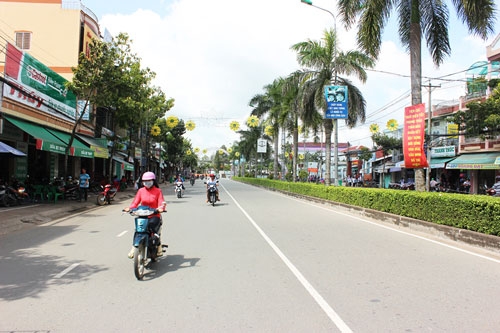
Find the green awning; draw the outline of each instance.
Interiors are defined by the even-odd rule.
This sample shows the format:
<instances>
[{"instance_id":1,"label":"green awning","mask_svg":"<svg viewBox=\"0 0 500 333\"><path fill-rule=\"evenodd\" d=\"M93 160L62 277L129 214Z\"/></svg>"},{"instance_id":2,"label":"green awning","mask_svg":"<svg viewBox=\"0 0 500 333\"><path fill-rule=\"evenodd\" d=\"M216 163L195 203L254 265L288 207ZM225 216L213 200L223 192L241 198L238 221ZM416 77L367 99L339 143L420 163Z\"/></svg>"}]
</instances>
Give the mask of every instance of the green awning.
<instances>
[{"instance_id":1,"label":"green awning","mask_svg":"<svg viewBox=\"0 0 500 333\"><path fill-rule=\"evenodd\" d=\"M431 169L436 168L444 168L446 163L454 159L456 157L437 157L435 158L431 157L430 163Z\"/></svg>"},{"instance_id":2,"label":"green awning","mask_svg":"<svg viewBox=\"0 0 500 333\"><path fill-rule=\"evenodd\" d=\"M94 152L84 144L75 136L73 139L71 148L70 149L70 155L79 157L90 158L94 158ZM45 129L49 132L58 138L62 141L67 145L70 141L72 135L57 130L51 129Z\"/></svg>"},{"instance_id":3,"label":"green awning","mask_svg":"<svg viewBox=\"0 0 500 333\"><path fill-rule=\"evenodd\" d=\"M4 115L3 117L11 123L23 131L27 133L36 139L36 147L37 149L61 154L65 154L66 144L39 125L14 118Z\"/></svg>"},{"instance_id":4,"label":"green awning","mask_svg":"<svg viewBox=\"0 0 500 333\"><path fill-rule=\"evenodd\" d=\"M94 138L82 135L77 135L77 137L94 151L94 157L109 159L109 153L107 145L107 139L98 138Z\"/></svg>"},{"instance_id":5,"label":"green awning","mask_svg":"<svg viewBox=\"0 0 500 333\"><path fill-rule=\"evenodd\" d=\"M113 160L120 163L123 170L128 171L134 171L134 165L126 161L119 157L115 156L114 155Z\"/></svg>"},{"instance_id":6,"label":"green awning","mask_svg":"<svg viewBox=\"0 0 500 333\"><path fill-rule=\"evenodd\" d=\"M489 153L476 153L464 154L459 156L446 164L446 169L500 169L500 165L495 163L497 157L500 157L500 152L493 152Z\"/></svg>"}]
</instances>

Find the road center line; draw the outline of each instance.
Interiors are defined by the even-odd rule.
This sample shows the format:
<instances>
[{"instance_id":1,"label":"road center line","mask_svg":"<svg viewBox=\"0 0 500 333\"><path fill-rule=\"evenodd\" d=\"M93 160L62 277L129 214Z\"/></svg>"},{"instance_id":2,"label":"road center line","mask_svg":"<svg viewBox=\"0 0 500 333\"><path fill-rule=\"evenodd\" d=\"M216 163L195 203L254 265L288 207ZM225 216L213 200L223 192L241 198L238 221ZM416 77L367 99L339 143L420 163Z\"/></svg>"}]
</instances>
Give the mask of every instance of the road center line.
<instances>
[{"instance_id":1,"label":"road center line","mask_svg":"<svg viewBox=\"0 0 500 333\"><path fill-rule=\"evenodd\" d=\"M264 239L286 265L322 309L341 332L353 332L334 310L330 306L325 300L294 265L264 232L257 224L241 206L233 196L221 184L221 186L238 207Z\"/></svg>"},{"instance_id":2,"label":"road center line","mask_svg":"<svg viewBox=\"0 0 500 333\"><path fill-rule=\"evenodd\" d=\"M60 273L53 277L56 279L58 279L62 277L66 274L68 273L79 265L79 263L75 263L68 267Z\"/></svg>"}]
</instances>

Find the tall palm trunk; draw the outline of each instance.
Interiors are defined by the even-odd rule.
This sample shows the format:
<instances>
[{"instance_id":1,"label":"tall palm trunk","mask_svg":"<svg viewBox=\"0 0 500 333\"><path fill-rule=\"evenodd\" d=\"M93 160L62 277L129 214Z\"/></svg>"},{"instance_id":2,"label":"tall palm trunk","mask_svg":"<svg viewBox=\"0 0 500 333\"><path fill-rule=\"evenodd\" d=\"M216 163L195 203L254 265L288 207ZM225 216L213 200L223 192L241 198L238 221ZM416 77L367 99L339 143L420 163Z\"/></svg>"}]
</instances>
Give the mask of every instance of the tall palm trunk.
<instances>
[{"instance_id":1,"label":"tall palm trunk","mask_svg":"<svg viewBox=\"0 0 500 333\"><path fill-rule=\"evenodd\" d=\"M293 130L293 150L292 167L293 169L292 174L293 178L293 182L295 182L297 178L297 167L298 147L298 135L299 137L298 130L298 126L295 126Z\"/></svg>"},{"instance_id":2,"label":"tall palm trunk","mask_svg":"<svg viewBox=\"0 0 500 333\"><path fill-rule=\"evenodd\" d=\"M326 158L325 164L326 168L325 175L325 185L329 186L331 183L331 138L333 127L333 123L331 119L325 119L324 121L325 139L325 151L326 155L325 160Z\"/></svg>"},{"instance_id":3,"label":"tall palm trunk","mask_svg":"<svg viewBox=\"0 0 500 333\"><path fill-rule=\"evenodd\" d=\"M274 138L274 163L273 168L274 170L273 174L273 178L274 180L278 179L278 171L279 165L278 161L279 141L279 130L275 133Z\"/></svg>"},{"instance_id":4,"label":"tall palm trunk","mask_svg":"<svg viewBox=\"0 0 500 333\"><path fill-rule=\"evenodd\" d=\"M418 7L414 10L412 10L412 22L410 28L410 56L411 78L411 99L412 105L416 105L422 103L422 96L421 92L422 88L422 81L421 76L422 76L421 53L421 28ZM418 191L424 191L425 189L424 169L420 168L415 170L415 189ZM412 7L418 6L418 1L413 1Z\"/></svg>"}]
</instances>

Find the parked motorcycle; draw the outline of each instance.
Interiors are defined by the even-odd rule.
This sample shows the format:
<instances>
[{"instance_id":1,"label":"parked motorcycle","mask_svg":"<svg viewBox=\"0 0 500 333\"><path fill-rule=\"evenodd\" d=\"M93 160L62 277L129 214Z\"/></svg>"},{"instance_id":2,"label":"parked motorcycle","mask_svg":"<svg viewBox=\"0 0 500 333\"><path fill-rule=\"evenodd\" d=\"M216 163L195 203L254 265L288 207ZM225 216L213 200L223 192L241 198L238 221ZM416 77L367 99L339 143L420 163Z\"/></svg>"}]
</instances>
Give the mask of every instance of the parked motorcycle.
<instances>
[{"instance_id":1,"label":"parked motorcycle","mask_svg":"<svg viewBox=\"0 0 500 333\"><path fill-rule=\"evenodd\" d=\"M63 185L58 187L58 191L63 193L64 195L64 199L67 200L76 200L80 199L79 181L77 180L73 180L72 177L68 177L68 181Z\"/></svg>"},{"instance_id":2,"label":"parked motorcycle","mask_svg":"<svg viewBox=\"0 0 500 333\"><path fill-rule=\"evenodd\" d=\"M211 206L215 206L216 200L217 202L217 197L216 195L217 189L215 185L216 184L209 184L208 189L209 195L208 193L209 199L209 203L213 205Z\"/></svg>"},{"instance_id":3,"label":"parked motorcycle","mask_svg":"<svg viewBox=\"0 0 500 333\"><path fill-rule=\"evenodd\" d=\"M158 247L161 246L163 251L169 246L161 244L160 236L149 225L149 221L148 216L155 214L156 210L146 206L139 206L138 208L130 211L130 215L135 216L135 231L133 239L133 246L135 247L133 260L134 264L134 273L137 279L142 280L144 276L144 269L152 262L156 262Z\"/></svg>"},{"instance_id":4,"label":"parked motorcycle","mask_svg":"<svg viewBox=\"0 0 500 333\"><path fill-rule=\"evenodd\" d=\"M183 183L179 181L177 181L175 187L175 191L177 198L182 198L183 192Z\"/></svg>"},{"instance_id":5,"label":"parked motorcycle","mask_svg":"<svg viewBox=\"0 0 500 333\"><path fill-rule=\"evenodd\" d=\"M99 206L102 206L106 204L110 204L113 199L118 191L118 189L115 185L107 184L103 186L101 185L102 190L97 196L96 201Z\"/></svg>"},{"instance_id":6,"label":"parked motorcycle","mask_svg":"<svg viewBox=\"0 0 500 333\"><path fill-rule=\"evenodd\" d=\"M0 185L0 205L7 207L14 206L18 204L18 200L16 194L11 189L11 188L5 185Z\"/></svg>"},{"instance_id":7,"label":"parked motorcycle","mask_svg":"<svg viewBox=\"0 0 500 333\"><path fill-rule=\"evenodd\" d=\"M486 194L490 195L488 196L499 197L500 195L500 191L498 191L492 188L490 188L486 190Z\"/></svg>"}]
</instances>

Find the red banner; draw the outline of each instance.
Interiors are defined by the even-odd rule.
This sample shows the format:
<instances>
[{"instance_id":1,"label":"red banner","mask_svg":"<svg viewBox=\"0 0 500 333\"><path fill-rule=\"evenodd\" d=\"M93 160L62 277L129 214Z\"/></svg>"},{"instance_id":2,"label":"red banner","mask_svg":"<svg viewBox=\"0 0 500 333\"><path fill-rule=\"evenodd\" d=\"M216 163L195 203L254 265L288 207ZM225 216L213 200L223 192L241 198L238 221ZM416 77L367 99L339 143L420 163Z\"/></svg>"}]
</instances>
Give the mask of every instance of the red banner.
<instances>
[{"instance_id":1,"label":"red banner","mask_svg":"<svg viewBox=\"0 0 500 333\"><path fill-rule=\"evenodd\" d=\"M424 151L423 146L425 134L425 104L419 104L414 106L406 107L405 110L404 129L403 138L404 154L405 168L421 168L428 167L428 163Z\"/></svg>"}]
</instances>

